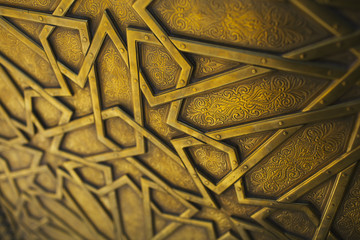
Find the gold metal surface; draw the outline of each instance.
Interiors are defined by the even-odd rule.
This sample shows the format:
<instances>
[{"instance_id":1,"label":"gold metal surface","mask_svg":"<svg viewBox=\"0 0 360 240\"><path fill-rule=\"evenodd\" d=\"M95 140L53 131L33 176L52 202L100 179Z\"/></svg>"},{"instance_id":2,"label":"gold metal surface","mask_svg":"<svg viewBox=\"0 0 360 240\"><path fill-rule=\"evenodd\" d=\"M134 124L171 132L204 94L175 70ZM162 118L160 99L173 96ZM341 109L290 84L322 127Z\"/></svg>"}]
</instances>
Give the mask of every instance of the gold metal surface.
<instances>
[{"instance_id":1,"label":"gold metal surface","mask_svg":"<svg viewBox=\"0 0 360 240\"><path fill-rule=\"evenodd\" d=\"M347 0L53 0L0 0L0 239L90 239L208 239L231 240L360 239L360 17L359 3Z\"/></svg>"}]
</instances>

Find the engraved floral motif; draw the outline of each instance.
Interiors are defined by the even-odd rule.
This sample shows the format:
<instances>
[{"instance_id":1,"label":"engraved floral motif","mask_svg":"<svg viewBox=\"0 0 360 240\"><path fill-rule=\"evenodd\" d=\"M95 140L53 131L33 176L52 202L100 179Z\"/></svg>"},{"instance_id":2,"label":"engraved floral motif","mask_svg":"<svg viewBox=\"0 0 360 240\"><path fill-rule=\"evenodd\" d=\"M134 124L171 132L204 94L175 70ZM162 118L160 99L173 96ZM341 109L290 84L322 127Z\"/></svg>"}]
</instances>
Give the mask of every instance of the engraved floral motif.
<instances>
[{"instance_id":1,"label":"engraved floral motif","mask_svg":"<svg viewBox=\"0 0 360 240\"><path fill-rule=\"evenodd\" d=\"M270 217L282 227L288 231L297 234L301 235L305 237L310 238L312 237L314 232L315 232L315 227L307 217L304 213L300 212L286 211L278 211Z\"/></svg>"},{"instance_id":2,"label":"engraved floral motif","mask_svg":"<svg viewBox=\"0 0 360 240\"><path fill-rule=\"evenodd\" d=\"M307 198L312 201L318 206L321 206L324 200L325 200L324 197L326 193L327 188L325 185L324 187L320 189L317 191L311 192L311 194L309 194Z\"/></svg>"},{"instance_id":3,"label":"engraved floral motif","mask_svg":"<svg viewBox=\"0 0 360 240\"><path fill-rule=\"evenodd\" d=\"M219 179L226 175L230 168L228 156L225 152L220 151L213 147L208 145L203 145L205 146L199 146L191 148L191 150L194 156L194 161L200 168L211 176L217 179Z\"/></svg>"},{"instance_id":4,"label":"engraved floral motif","mask_svg":"<svg viewBox=\"0 0 360 240\"><path fill-rule=\"evenodd\" d=\"M255 137L247 137L245 138L239 139L239 143L243 146L244 150L248 150L252 148L253 148L256 143L258 139Z\"/></svg>"},{"instance_id":5,"label":"engraved floral motif","mask_svg":"<svg viewBox=\"0 0 360 240\"><path fill-rule=\"evenodd\" d=\"M170 127L166 122L167 117L169 109L169 106L162 106L160 107L154 108L150 108L148 112L148 114L149 118L147 120L150 127L160 135L165 138L167 139L171 139L177 132L174 128Z\"/></svg>"},{"instance_id":6,"label":"engraved floral motif","mask_svg":"<svg viewBox=\"0 0 360 240\"><path fill-rule=\"evenodd\" d=\"M35 52L6 30L0 26L0 52L22 68L45 87L57 87L59 86L56 78L49 63L41 57Z\"/></svg>"},{"instance_id":7,"label":"engraved floral motif","mask_svg":"<svg viewBox=\"0 0 360 240\"><path fill-rule=\"evenodd\" d=\"M329 180L316 188L312 190L305 195L304 195L302 199L306 201L310 201L312 203L316 206L318 210L322 210L325 206L329 192L331 191L332 183L333 183L332 180Z\"/></svg>"},{"instance_id":8,"label":"engraved floral motif","mask_svg":"<svg viewBox=\"0 0 360 240\"><path fill-rule=\"evenodd\" d=\"M102 50L97 60L99 64L100 68L100 73L99 73L102 96L104 107L108 107L118 105L124 106L131 110L132 108L131 86L130 81L130 75L129 71L120 54L113 43L110 41L106 41Z\"/></svg>"},{"instance_id":9,"label":"engraved floral motif","mask_svg":"<svg viewBox=\"0 0 360 240\"><path fill-rule=\"evenodd\" d=\"M241 157L244 158L246 157L254 150L263 142L268 138L271 132L260 132L262 133L258 133L250 134L238 137L233 139L232 142L233 142L239 146L240 152Z\"/></svg>"},{"instance_id":10,"label":"engraved floral motif","mask_svg":"<svg viewBox=\"0 0 360 240\"><path fill-rule=\"evenodd\" d=\"M341 208L340 213L336 219L334 224L336 229L341 235L345 239L351 240L355 240L360 238L360 177L359 179L360 174L359 167L355 174L356 177L344 201L344 205Z\"/></svg>"},{"instance_id":11,"label":"engraved floral motif","mask_svg":"<svg viewBox=\"0 0 360 240\"><path fill-rule=\"evenodd\" d=\"M254 119L258 119L274 115L280 113L293 111L298 109L322 86L321 82L296 75L288 74L277 74L266 78L248 81L237 86L210 93L197 97L189 99L186 105L185 119L198 126L212 128L247 121Z\"/></svg>"},{"instance_id":12,"label":"engraved floral motif","mask_svg":"<svg viewBox=\"0 0 360 240\"><path fill-rule=\"evenodd\" d=\"M20 7L25 7L29 8L30 7L38 10L41 9L41 10L50 9L48 8L56 1L52 0L35 0L31 1L27 0L0 0L1 5L2 4L13 5Z\"/></svg>"},{"instance_id":13,"label":"engraved floral motif","mask_svg":"<svg viewBox=\"0 0 360 240\"><path fill-rule=\"evenodd\" d=\"M81 48L81 44L79 35L77 31L76 30L72 30L58 31L55 30L53 44L55 51L57 49L56 54L60 59L64 59L66 63L70 64L70 66L79 69L82 63L83 58L84 56Z\"/></svg>"},{"instance_id":14,"label":"engraved floral motif","mask_svg":"<svg viewBox=\"0 0 360 240\"><path fill-rule=\"evenodd\" d=\"M195 61L194 74L194 78L200 78L204 77L224 71L240 65L239 63L225 60L223 59L217 58L198 55L193 55L193 60Z\"/></svg>"},{"instance_id":15,"label":"engraved floral motif","mask_svg":"<svg viewBox=\"0 0 360 240\"><path fill-rule=\"evenodd\" d=\"M125 35L126 27L130 25L142 26L146 26L142 19L140 18L132 7L134 0L84 0L79 2L77 6L79 6L73 10L76 14L85 16L95 20L95 23L99 21L103 13L107 9L109 9L117 22L119 28Z\"/></svg>"},{"instance_id":16,"label":"engraved floral motif","mask_svg":"<svg viewBox=\"0 0 360 240\"><path fill-rule=\"evenodd\" d=\"M339 120L328 122L315 124L305 128L293 137L282 147L276 151L260 165L252 170L247 176L247 183L252 192L263 195L270 196L277 196L280 192L298 181L316 169L320 165L334 157L341 152L346 141L346 137L349 133L347 126L352 123L348 120Z\"/></svg>"},{"instance_id":17,"label":"engraved floral motif","mask_svg":"<svg viewBox=\"0 0 360 240\"><path fill-rule=\"evenodd\" d=\"M150 81L154 84L157 89L162 90L168 89L176 86L177 75L179 74L180 68L164 48L160 46L146 44L142 46L142 64L144 71L149 78Z\"/></svg>"},{"instance_id":18,"label":"engraved floral motif","mask_svg":"<svg viewBox=\"0 0 360 240\"><path fill-rule=\"evenodd\" d=\"M160 176L168 181L171 185L175 186L180 189L185 189L189 191L196 192L198 191L196 186L192 179L190 174L186 169L182 167L174 161L165 153L150 142L148 145L148 149L147 153L139 157L144 163L146 165Z\"/></svg>"},{"instance_id":19,"label":"engraved floral motif","mask_svg":"<svg viewBox=\"0 0 360 240\"><path fill-rule=\"evenodd\" d=\"M158 0L154 4L152 8L157 16L167 27L173 33L212 40L260 48L283 51L301 43L307 42L313 38L317 39L325 34L325 31L317 28L294 10L290 3L279 1L274 5L274 1L264 0L249 1L241 0L165 0Z\"/></svg>"}]
</instances>

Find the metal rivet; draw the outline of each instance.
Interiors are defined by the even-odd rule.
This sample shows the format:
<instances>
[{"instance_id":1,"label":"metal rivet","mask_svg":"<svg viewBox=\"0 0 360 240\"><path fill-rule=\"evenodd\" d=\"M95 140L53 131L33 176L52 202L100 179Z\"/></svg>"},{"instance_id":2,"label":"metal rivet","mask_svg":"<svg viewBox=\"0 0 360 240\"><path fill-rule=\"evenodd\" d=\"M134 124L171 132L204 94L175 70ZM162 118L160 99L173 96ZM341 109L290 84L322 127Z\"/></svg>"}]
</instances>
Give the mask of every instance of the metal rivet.
<instances>
[{"instance_id":1,"label":"metal rivet","mask_svg":"<svg viewBox=\"0 0 360 240\"><path fill-rule=\"evenodd\" d=\"M233 163L235 166L237 163L237 161L234 160Z\"/></svg>"},{"instance_id":2,"label":"metal rivet","mask_svg":"<svg viewBox=\"0 0 360 240\"><path fill-rule=\"evenodd\" d=\"M92 57L95 55L93 53L89 53L89 56Z\"/></svg>"},{"instance_id":3,"label":"metal rivet","mask_svg":"<svg viewBox=\"0 0 360 240\"><path fill-rule=\"evenodd\" d=\"M257 73L257 70L256 69L252 69L251 71L253 74Z\"/></svg>"},{"instance_id":4,"label":"metal rivet","mask_svg":"<svg viewBox=\"0 0 360 240\"><path fill-rule=\"evenodd\" d=\"M290 197L286 197L286 200L290 200Z\"/></svg>"},{"instance_id":5,"label":"metal rivet","mask_svg":"<svg viewBox=\"0 0 360 240\"><path fill-rule=\"evenodd\" d=\"M143 83L142 88L146 88L146 85L144 84Z\"/></svg>"},{"instance_id":6,"label":"metal rivet","mask_svg":"<svg viewBox=\"0 0 360 240\"><path fill-rule=\"evenodd\" d=\"M135 83L139 80L135 78L134 81Z\"/></svg>"},{"instance_id":7,"label":"metal rivet","mask_svg":"<svg viewBox=\"0 0 360 240\"><path fill-rule=\"evenodd\" d=\"M180 84L183 85L185 84L185 81L184 80L180 80Z\"/></svg>"},{"instance_id":8,"label":"metal rivet","mask_svg":"<svg viewBox=\"0 0 360 240\"><path fill-rule=\"evenodd\" d=\"M218 133L215 137L215 138L220 139L221 139L221 137Z\"/></svg>"},{"instance_id":9,"label":"metal rivet","mask_svg":"<svg viewBox=\"0 0 360 240\"><path fill-rule=\"evenodd\" d=\"M44 20L43 17L39 16L39 20L42 21Z\"/></svg>"},{"instance_id":10,"label":"metal rivet","mask_svg":"<svg viewBox=\"0 0 360 240\"><path fill-rule=\"evenodd\" d=\"M124 53L125 51L122 47L120 50L121 53Z\"/></svg>"},{"instance_id":11,"label":"metal rivet","mask_svg":"<svg viewBox=\"0 0 360 240\"><path fill-rule=\"evenodd\" d=\"M340 48L342 45L342 43L341 42L337 42L336 45L336 47Z\"/></svg>"},{"instance_id":12,"label":"metal rivet","mask_svg":"<svg viewBox=\"0 0 360 240\"><path fill-rule=\"evenodd\" d=\"M207 181L204 182L206 186L207 185L210 183Z\"/></svg>"},{"instance_id":13,"label":"metal rivet","mask_svg":"<svg viewBox=\"0 0 360 240\"><path fill-rule=\"evenodd\" d=\"M329 70L327 73L328 76L332 75L332 70Z\"/></svg>"},{"instance_id":14,"label":"metal rivet","mask_svg":"<svg viewBox=\"0 0 360 240\"><path fill-rule=\"evenodd\" d=\"M62 13L63 11L63 9L61 8L59 8L59 12Z\"/></svg>"},{"instance_id":15,"label":"metal rivet","mask_svg":"<svg viewBox=\"0 0 360 240\"><path fill-rule=\"evenodd\" d=\"M359 138L360 138L360 134L357 134L356 137Z\"/></svg>"},{"instance_id":16,"label":"metal rivet","mask_svg":"<svg viewBox=\"0 0 360 240\"><path fill-rule=\"evenodd\" d=\"M340 28L339 27L339 25L335 23L334 25L333 23L333 28L336 29Z\"/></svg>"},{"instance_id":17,"label":"metal rivet","mask_svg":"<svg viewBox=\"0 0 360 240\"><path fill-rule=\"evenodd\" d=\"M241 191L241 188L239 187L236 188L238 189L236 190Z\"/></svg>"},{"instance_id":18,"label":"metal rivet","mask_svg":"<svg viewBox=\"0 0 360 240\"><path fill-rule=\"evenodd\" d=\"M278 124L281 126L284 124L283 121L279 121Z\"/></svg>"},{"instance_id":19,"label":"metal rivet","mask_svg":"<svg viewBox=\"0 0 360 240\"><path fill-rule=\"evenodd\" d=\"M284 135L286 136L288 133L287 131L284 131L283 134Z\"/></svg>"},{"instance_id":20,"label":"metal rivet","mask_svg":"<svg viewBox=\"0 0 360 240\"><path fill-rule=\"evenodd\" d=\"M326 171L327 174L331 174L331 171L327 170L329 171Z\"/></svg>"},{"instance_id":21,"label":"metal rivet","mask_svg":"<svg viewBox=\"0 0 360 240\"><path fill-rule=\"evenodd\" d=\"M351 107L347 107L346 110L347 111L351 111L352 110Z\"/></svg>"},{"instance_id":22,"label":"metal rivet","mask_svg":"<svg viewBox=\"0 0 360 240\"><path fill-rule=\"evenodd\" d=\"M149 36L145 35L144 39L147 40L149 40Z\"/></svg>"},{"instance_id":23,"label":"metal rivet","mask_svg":"<svg viewBox=\"0 0 360 240\"><path fill-rule=\"evenodd\" d=\"M165 41L166 39L165 35L164 37L163 35L161 38L162 41Z\"/></svg>"},{"instance_id":24,"label":"metal rivet","mask_svg":"<svg viewBox=\"0 0 360 240\"><path fill-rule=\"evenodd\" d=\"M85 42L87 41L87 38L85 37L84 36L82 40L84 41L82 42Z\"/></svg>"},{"instance_id":25,"label":"metal rivet","mask_svg":"<svg viewBox=\"0 0 360 240\"><path fill-rule=\"evenodd\" d=\"M326 102L324 100L320 100L320 104L324 104Z\"/></svg>"},{"instance_id":26,"label":"metal rivet","mask_svg":"<svg viewBox=\"0 0 360 240\"><path fill-rule=\"evenodd\" d=\"M328 216L325 217L328 219L330 219L332 217L328 215Z\"/></svg>"},{"instance_id":27,"label":"metal rivet","mask_svg":"<svg viewBox=\"0 0 360 240\"><path fill-rule=\"evenodd\" d=\"M342 86L346 86L346 82L342 82L342 84L341 82Z\"/></svg>"},{"instance_id":28,"label":"metal rivet","mask_svg":"<svg viewBox=\"0 0 360 240\"><path fill-rule=\"evenodd\" d=\"M185 49L186 47L186 45L184 44L180 44L180 48L181 48Z\"/></svg>"},{"instance_id":29,"label":"metal rivet","mask_svg":"<svg viewBox=\"0 0 360 240\"><path fill-rule=\"evenodd\" d=\"M246 165L243 166L244 169L248 169L248 166Z\"/></svg>"},{"instance_id":30,"label":"metal rivet","mask_svg":"<svg viewBox=\"0 0 360 240\"><path fill-rule=\"evenodd\" d=\"M343 172L342 177L347 177L347 175L348 174L344 173Z\"/></svg>"},{"instance_id":31,"label":"metal rivet","mask_svg":"<svg viewBox=\"0 0 360 240\"><path fill-rule=\"evenodd\" d=\"M300 59L304 59L305 58L305 54L300 54L300 57L299 55Z\"/></svg>"},{"instance_id":32,"label":"metal rivet","mask_svg":"<svg viewBox=\"0 0 360 240\"><path fill-rule=\"evenodd\" d=\"M266 58L262 58L261 61L261 63L265 64L267 61L267 59Z\"/></svg>"},{"instance_id":33,"label":"metal rivet","mask_svg":"<svg viewBox=\"0 0 360 240\"><path fill-rule=\"evenodd\" d=\"M191 145L192 143L191 139L190 141L189 139L186 143L187 145ZM195 175L196 175L196 174L195 173Z\"/></svg>"}]
</instances>

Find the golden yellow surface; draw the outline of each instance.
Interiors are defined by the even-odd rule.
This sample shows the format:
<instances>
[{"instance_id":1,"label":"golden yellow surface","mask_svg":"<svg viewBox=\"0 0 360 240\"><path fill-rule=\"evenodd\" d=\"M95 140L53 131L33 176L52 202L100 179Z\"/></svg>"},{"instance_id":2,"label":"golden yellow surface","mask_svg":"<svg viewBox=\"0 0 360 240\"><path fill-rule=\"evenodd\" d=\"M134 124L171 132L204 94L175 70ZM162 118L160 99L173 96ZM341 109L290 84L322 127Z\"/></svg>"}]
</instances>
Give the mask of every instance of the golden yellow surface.
<instances>
[{"instance_id":1,"label":"golden yellow surface","mask_svg":"<svg viewBox=\"0 0 360 240\"><path fill-rule=\"evenodd\" d=\"M360 16L360 3L347 0L22 0L0 0L0 239L82 240L123 239L234 240L360 239Z\"/></svg>"}]
</instances>

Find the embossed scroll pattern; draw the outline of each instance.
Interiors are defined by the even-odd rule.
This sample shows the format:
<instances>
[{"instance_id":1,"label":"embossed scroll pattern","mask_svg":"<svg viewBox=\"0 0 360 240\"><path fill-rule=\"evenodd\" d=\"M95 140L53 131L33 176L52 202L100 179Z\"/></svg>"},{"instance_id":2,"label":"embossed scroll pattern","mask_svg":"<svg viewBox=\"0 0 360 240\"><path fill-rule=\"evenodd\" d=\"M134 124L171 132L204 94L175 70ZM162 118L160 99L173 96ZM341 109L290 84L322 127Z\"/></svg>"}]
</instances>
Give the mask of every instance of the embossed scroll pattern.
<instances>
[{"instance_id":1,"label":"embossed scroll pattern","mask_svg":"<svg viewBox=\"0 0 360 240\"><path fill-rule=\"evenodd\" d=\"M146 107L145 109L146 113L149 117L146 119L149 126L152 129L158 134L166 139L170 140L171 139L175 136L181 134L181 133L167 124L166 123L166 117L168 114L169 110L169 106L164 105L164 106L155 107L155 108Z\"/></svg>"},{"instance_id":2,"label":"embossed scroll pattern","mask_svg":"<svg viewBox=\"0 0 360 240\"><path fill-rule=\"evenodd\" d=\"M237 67L242 64L236 63L238 62L227 61L223 59L197 55L192 56L195 62L194 73L194 75L193 73L195 79L202 78L210 75L219 73L232 68Z\"/></svg>"},{"instance_id":3,"label":"embossed scroll pattern","mask_svg":"<svg viewBox=\"0 0 360 240\"><path fill-rule=\"evenodd\" d=\"M118 24L118 26L124 35L126 37L126 27L130 25L134 25L144 27L146 26L144 22L138 15L131 6L136 0L105 0L107 1L101 0L79 0L72 11L75 15L85 16L94 20L94 24L98 24L99 21L103 13L106 9L111 10L115 19Z\"/></svg>"},{"instance_id":4,"label":"embossed scroll pattern","mask_svg":"<svg viewBox=\"0 0 360 240\"><path fill-rule=\"evenodd\" d=\"M101 86L100 90L102 94L103 103L104 107L108 107L120 104L128 109L132 109L132 99L131 92L130 75L129 70L125 64L119 52L111 41L105 41L103 48L99 55L99 76L101 80L100 84Z\"/></svg>"},{"instance_id":5,"label":"embossed scroll pattern","mask_svg":"<svg viewBox=\"0 0 360 240\"><path fill-rule=\"evenodd\" d=\"M298 234L302 236L307 236L305 237L310 238L313 236L315 229L315 225L311 223L311 222L307 217L306 215L300 212L290 211L279 211L274 213L270 218L276 222L281 224L283 228L290 232L292 232Z\"/></svg>"},{"instance_id":6,"label":"embossed scroll pattern","mask_svg":"<svg viewBox=\"0 0 360 240\"><path fill-rule=\"evenodd\" d=\"M189 0L156 0L153 8L155 13L168 28L174 33L194 37L200 37L214 41L218 41L245 46L258 47L264 47L273 50L282 51L287 50L295 44L304 43L309 41L309 36L314 35L320 36L324 34L323 30L310 22L293 9L293 6L285 2L278 1L278 4L274 5L272 1L263 0L259 1L233 0L215 0L203 1L197 0L193 1Z\"/></svg>"},{"instance_id":7,"label":"embossed scroll pattern","mask_svg":"<svg viewBox=\"0 0 360 240\"><path fill-rule=\"evenodd\" d=\"M143 56L141 61L145 72L149 78L149 79L154 85L156 89L160 90L164 90L175 86L176 84L177 77L179 73L180 68L172 58L163 47L154 45L143 44L142 47Z\"/></svg>"},{"instance_id":8,"label":"embossed scroll pattern","mask_svg":"<svg viewBox=\"0 0 360 240\"><path fill-rule=\"evenodd\" d=\"M218 150L211 146L205 146L207 145L204 146L194 147L190 149L194 156L194 160L195 164L198 164L200 169L201 169L216 179L219 179L229 172L230 168L229 160L227 154L224 152Z\"/></svg>"},{"instance_id":9,"label":"embossed scroll pattern","mask_svg":"<svg viewBox=\"0 0 360 240\"><path fill-rule=\"evenodd\" d=\"M359 173L360 173L359 168L355 174L355 178L353 183L348 192L341 208L338 216L335 221L335 228L345 239L349 239L353 240L357 239L360 235L360 180Z\"/></svg>"},{"instance_id":10,"label":"embossed scroll pattern","mask_svg":"<svg viewBox=\"0 0 360 240\"><path fill-rule=\"evenodd\" d=\"M304 103L308 99L323 85L322 81L306 79L296 75L280 74L249 81L245 83L232 87L206 94L202 96L194 97L189 99L185 107L186 115L185 119L197 126L213 128L219 126L224 126L251 120L263 118L277 114L296 110L300 108Z\"/></svg>"},{"instance_id":11,"label":"embossed scroll pattern","mask_svg":"<svg viewBox=\"0 0 360 240\"><path fill-rule=\"evenodd\" d=\"M56 31L54 34L53 45L57 47L56 52L57 56L61 59L66 59L66 60L70 66L77 70L78 70L81 65L84 56L81 49L81 40L79 36L75 30L70 30L66 29L61 31Z\"/></svg>"},{"instance_id":12,"label":"embossed scroll pattern","mask_svg":"<svg viewBox=\"0 0 360 240\"><path fill-rule=\"evenodd\" d=\"M359 117L360 101L357 94L349 94L358 79L360 64L357 49L359 23L341 9L334 16L325 1L271 0L0 0L0 209L4 210L14 233L13 239L137 240L162 239L228 240L239 239L259 240L316 239L340 237L346 239L360 239L359 204L359 172L350 172L359 161ZM344 196L333 195L344 189ZM0 226L1 238L5 227ZM346 5L337 1L341 8Z\"/></svg>"},{"instance_id":13,"label":"embossed scroll pattern","mask_svg":"<svg viewBox=\"0 0 360 240\"><path fill-rule=\"evenodd\" d=\"M7 30L0 26L0 35L2 36L0 39L0 49L3 54L18 64L26 71L32 76L36 78L43 86L48 87L55 87L58 85L56 81L54 73L51 68L50 64L42 58L34 51L18 39L12 34L7 31Z\"/></svg>"},{"instance_id":14,"label":"embossed scroll pattern","mask_svg":"<svg viewBox=\"0 0 360 240\"><path fill-rule=\"evenodd\" d=\"M345 144L348 133L347 125L351 123L347 120L330 121L325 123L308 126L291 139L282 147L275 151L270 158L265 160L261 166L255 168L249 173L248 178L249 189L253 192L257 194L269 196L277 196L283 190L309 174L326 161L328 161L340 153Z\"/></svg>"}]
</instances>

